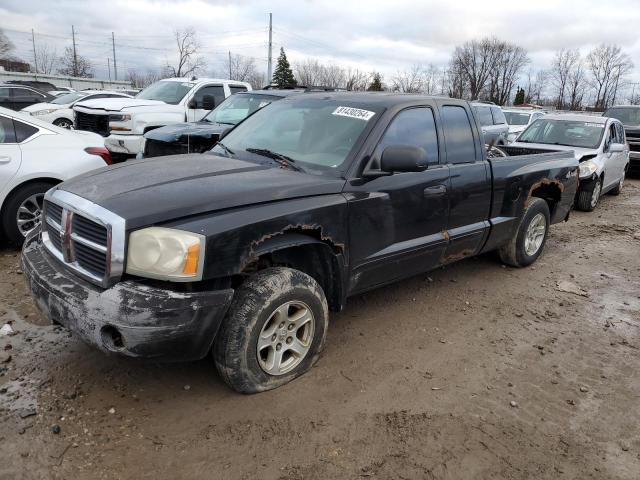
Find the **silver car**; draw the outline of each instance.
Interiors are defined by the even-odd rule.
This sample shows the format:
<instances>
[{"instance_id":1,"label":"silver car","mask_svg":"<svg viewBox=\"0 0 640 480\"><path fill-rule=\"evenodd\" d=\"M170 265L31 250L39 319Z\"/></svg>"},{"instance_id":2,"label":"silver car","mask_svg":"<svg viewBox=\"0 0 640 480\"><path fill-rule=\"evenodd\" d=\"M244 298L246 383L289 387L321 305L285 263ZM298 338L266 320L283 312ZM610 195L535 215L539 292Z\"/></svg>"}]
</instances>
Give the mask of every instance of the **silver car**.
<instances>
[{"instance_id":1,"label":"silver car","mask_svg":"<svg viewBox=\"0 0 640 480\"><path fill-rule=\"evenodd\" d=\"M573 150L580 163L579 168L580 187L576 195L576 208L585 211L592 211L597 205L601 195L607 193L620 194L629 164L629 149L626 143L625 131L621 122L613 118L585 115L557 114L551 115L547 114L527 127L509 147L520 147L537 152Z\"/></svg>"},{"instance_id":2,"label":"silver car","mask_svg":"<svg viewBox=\"0 0 640 480\"><path fill-rule=\"evenodd\" d=\"M526 109L522 109L514 108L506 109L502 108L503 112L506 118L508 126L508 132L507 139L508 143L513 143L519 134L526 129L526 127L545 114L545 111Z\"/></svg>"},{"instance_id":3,"label":"silver car","mask_svg":"<svg viewBox=\"0 0 640 480\"><path fill-rule=\"evenodd\" d=\"M507 145L507 137L509 129L505 116L500 107L496 105L478 102L473 102L471 105L480 124L484 139L484 144Z\"/></svg>"}]
</instances>

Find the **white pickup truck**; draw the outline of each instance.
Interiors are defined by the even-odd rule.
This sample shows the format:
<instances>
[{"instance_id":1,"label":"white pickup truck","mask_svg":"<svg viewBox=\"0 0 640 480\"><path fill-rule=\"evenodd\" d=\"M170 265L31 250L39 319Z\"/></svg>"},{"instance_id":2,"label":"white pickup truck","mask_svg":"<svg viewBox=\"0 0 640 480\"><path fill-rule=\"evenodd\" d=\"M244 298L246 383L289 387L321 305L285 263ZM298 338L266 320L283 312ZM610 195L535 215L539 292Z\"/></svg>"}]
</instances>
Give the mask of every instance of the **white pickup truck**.
<instances>
[{"instance_id":1,"label":"white pickup truck","mask_svg":"<svg viewBox=\"0 0 640 480\"><path fill-rule=\"evenodd\" d=\"M105 146L111 153L115 160L124 160L135 156L141 151L143 135L150 130L170 124L198 121L227 97L236 93L251 90L249 83L220 79L194 78L172 78L160 80L141 91L135 98L103 99L83 102L74 107L74 125L77 130L85 130L97 133L105 138Z\"/></svg>"}]
</instances>

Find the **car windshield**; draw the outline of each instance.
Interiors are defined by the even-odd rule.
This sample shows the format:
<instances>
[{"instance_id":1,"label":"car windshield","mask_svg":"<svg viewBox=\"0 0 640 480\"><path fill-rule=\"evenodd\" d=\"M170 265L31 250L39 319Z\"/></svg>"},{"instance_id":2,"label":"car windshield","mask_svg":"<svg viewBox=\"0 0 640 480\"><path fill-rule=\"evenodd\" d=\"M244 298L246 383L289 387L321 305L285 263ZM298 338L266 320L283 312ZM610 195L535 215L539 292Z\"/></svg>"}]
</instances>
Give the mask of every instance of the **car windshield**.
<instances>
[{"instance_id":1,"label":"car windshield","mask_svg":"<svg viewBox=\"0 0 640 480\"><path fill-rule=\"evenodd\" d=\"M273 161L277 154L277 161L287 156L286 161L305 171L331 174L339 177L347 166L345 161L365 130L379 115L380 109L354 107L338 99L312 98L305 97L276 102L258 111L236 127L212 150L216 153L230 155L253 161Z\"/></svg>"},{"instance_id":2,"label":"car windshield","mask_svg":"<svg viewBox=\"0 0 640 480\"><path fill-rule=\"evenodd\" d=\"M250 94L238 94L230 97L223 102L206 116L205 115L204 120L214 123L220 123L224 124L235 125L256 111L276 100L278 100L282 97L272 95Z\"/></svg>"},{"instance_id":3,"label":"car windshield","mask_svg":"<svg viewBox=\"0 0 640 480\"><path fill-rule=\"evenodd\" d=\"M538 119L525 130L517 139L518 142L535 143L557 145L569 146L581 148L597 148L600 144L605 125L604 123L599 123L584 121L561 120L555 119Z\"/></svg>"},{"instance_id":4,"label":"car windshield","mask_svg":"<svg viewBox=\"0 0 640 480\"><path fill-rule=\"evenodd\" d=\"M67 105L72 103L88 95L82 92L73 92L71 93L64 94L57 97L49 103L63 105Z\"/></svg>"},{"instance_id":5,"label":"car windshield","mask_svg":"<svg viewBox=\"0 0 640 480\"><path fill-rule=\"evenodd\" d=\"M155 100L164 102L168 104L178 104L193 87L194 83L189 82L169 81L159 81L149 86L140 92L136 97L137 99Z\"/></svg>"},{"instance_id":6,"label":"car windshield","mask_svg":"<svg viewBox=\"0 0 640 480\"><path fill-rule=\"evenodd\" d=\"M503 111L506 118L508 125L513 126L523 126L528 124L531 114L529 113L515 112Z\"/></svg>"},{"instance_id":7,"label":"car windshield","mask_svg":"<svg viewBox=\"0 0 640 480\"><path fill-rule=\"evenodd\" d=\"M607 110L603 115L605 117L611 117L617 119L625 125L640 125L640 107L635 108L612 108Z\"/></svg>"}]
</instances>

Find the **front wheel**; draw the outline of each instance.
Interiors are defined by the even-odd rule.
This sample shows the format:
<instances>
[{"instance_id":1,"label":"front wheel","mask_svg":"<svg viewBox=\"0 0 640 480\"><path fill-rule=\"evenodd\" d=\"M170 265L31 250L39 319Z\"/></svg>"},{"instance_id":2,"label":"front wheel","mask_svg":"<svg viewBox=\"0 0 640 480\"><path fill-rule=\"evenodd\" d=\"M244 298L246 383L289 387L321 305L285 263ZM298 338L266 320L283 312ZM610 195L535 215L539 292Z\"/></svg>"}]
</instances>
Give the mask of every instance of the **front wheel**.
<instances>
[{"instance_id":1,"label":"front wheel","mask_svg":"<svg viewBox=\"0 0 640 480\"><path fill-rule=\"evenodd\" d=\"M288 268L277 267L263 270L253 275L237 290L227 315L215 340L213 354L216 366L223 380L236 391L243 393L254 393L272 389L284 385L309 370L317 360L324 345L328 324L328 307L324 292L315 280L301 271Z\"/></svg>"},{"instance_id":2,"label":"front wheel","mask_svg":"<svg viewBox=\"0 0 640 480\"><path fill-rule=\"evenodd\" d=\"M54 121L53 124L61 128L69 129L69 130L73 129L73 122L68 119L64 118L59 118Z\"/></svg>"},{"instance_id":3,"label":"front wheel","mask_svg":"<svg viewBox=\"0 0 640 480\"><path fill-rule=\"evenodd\" d=\"M576 207L580 210L590 212L595 209L599 201L602 189L602 182L599 178L591 182L581 185L576 202Z\"/></svg>"},{"instance_id":4,"label":"front wheel","mask_svg":"<svg viewBox=\"0 0 640 480\"><path fill-rule=\"evenodd\" d=\"M547 238L550 221L550 215L549 208L545 200L535 197L530 199L529 203L525 208L519 225L517 230L510 241L499 249L499 254L502 261L510 266L521 267L527 266L535 262L542 252Z\"/></svg>"}]
</instances>

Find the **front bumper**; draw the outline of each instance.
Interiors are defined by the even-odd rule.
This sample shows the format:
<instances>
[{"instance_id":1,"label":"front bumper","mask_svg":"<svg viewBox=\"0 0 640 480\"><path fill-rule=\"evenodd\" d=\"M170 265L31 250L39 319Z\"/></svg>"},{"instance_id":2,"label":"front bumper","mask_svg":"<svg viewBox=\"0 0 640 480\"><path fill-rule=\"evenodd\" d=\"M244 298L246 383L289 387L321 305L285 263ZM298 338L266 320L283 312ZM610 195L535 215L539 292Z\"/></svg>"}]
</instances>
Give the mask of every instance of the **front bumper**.
<instances>
[{"instance_id":1,"label":"front bumper","mask_svg":"<svg viewBox=\"0 0 640 480\"><path fill-rule=\"evenodd\" d=\"M77 277L46 252L37 235L26 240L22 255L22 269L37 306L52 322L60 324L79 335L84 341L102 350L133 357L152 358L165 361L182 361L203 358L210 350L233 295L232 289L209 292L181 292L149 286L130 280L120 282L109 289L103 290Z\"/></svg>"},{"instance_id":2,"label":"front bumper","mask_svg":"<svg viewBox=\"0 0 640 480\"><path fill-rule=\"evenodd\" d=\"M630 152L628 172L634 175L640 175L640 152L632 151Z\"/></svg>"},{"instance_id":3,"label":"front bumper","mask_svg":"<svg viewBox=\"0 0 640 480\"><path fill-rule=\"evenodd\" d=\"M120 154L135 156L142 151L142 143L143 137L142 135L130 134L125 135L112 133L104 139L105 146L110 152Z\"/></svg>"}]
</instances>

